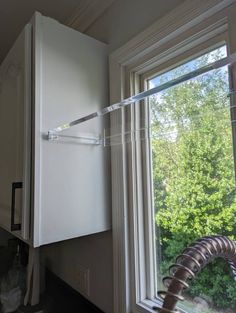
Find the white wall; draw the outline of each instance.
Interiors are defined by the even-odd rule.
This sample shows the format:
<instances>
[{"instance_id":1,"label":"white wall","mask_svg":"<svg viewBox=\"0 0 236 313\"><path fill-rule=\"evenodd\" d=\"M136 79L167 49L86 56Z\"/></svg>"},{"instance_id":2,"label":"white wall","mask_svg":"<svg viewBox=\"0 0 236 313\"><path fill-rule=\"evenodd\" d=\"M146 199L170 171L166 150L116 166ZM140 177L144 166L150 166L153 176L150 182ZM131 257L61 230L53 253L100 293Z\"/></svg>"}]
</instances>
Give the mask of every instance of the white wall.
<instances>
[{"instance_id":1,"label":"white wall","mask_svg":"<svg viewBox=\"0 0 236 313\"><path fill-rule=\"evenodd\" d=\"M59 277L75 289L79 291L78 280L78 268L89 269L90 282L89 287L89 296L84 295L98 307L105 312L110 313L112 312L112 237L110 232L103 232L98 234L87 236L50 245L41 248L41 250L46 266L51 270Z\"/></svg>"},{"instance_id":2,"label":"white wall","mask_svg":"<svg viewBox=\"0 0 236 313\"><path fill-rule=\"evenodd\" d=\"M77 290L78 278L76 275L76 266L79 265L90 269L90 294L88 299L106 313L111 313L113 304L112 275L112 232L104 232L99 234L88 236L51 245L42 248L42 253L46 263L52 271ZM109 44L109 52L113 51L125 43L134 36L149 26L158 19L184 0L115 0L112 6L88 29L86 33L93 37Z\"/></svg>"}]
</instances>

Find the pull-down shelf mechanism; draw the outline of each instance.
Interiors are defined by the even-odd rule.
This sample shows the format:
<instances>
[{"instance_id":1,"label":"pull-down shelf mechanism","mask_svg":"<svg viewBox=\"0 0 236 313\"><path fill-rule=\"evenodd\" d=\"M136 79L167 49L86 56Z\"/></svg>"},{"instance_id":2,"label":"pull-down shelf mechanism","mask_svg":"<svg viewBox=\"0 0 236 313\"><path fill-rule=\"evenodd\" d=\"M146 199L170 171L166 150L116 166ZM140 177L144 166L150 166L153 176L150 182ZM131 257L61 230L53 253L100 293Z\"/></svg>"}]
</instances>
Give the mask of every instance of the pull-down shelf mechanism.
<instances>
[{"instance_id":1,"label":"pull-down shelf mechanism","mask_svg":"<svg viewBox=\"0 0 236 313\"><path fill-rule=\"evenodd\" d=\"M229 56L198 69L195 70L190 73L181 76L175 79L153 88L142 92L132 96L123 100L118 103L113 104L98 111L77 119L73 121L63 124L55 128L48 131L47 136L47 140L52 141L56 140L60 138L71 138L76 139L76 138L84 144L101 145L103 144L103 139L99 136L92 137L82 136L74 136L60 135L60 133L72 127L93 119L97 117L100 117L115 111L124 107L128 105L145 99L160 92L177 85L188 80L199 76L204 74L208 72L222 67L227 65L231 65L236 62L236 53L234 53ZM228 96L232 95L236 93L234 90L230 90Z\"/></svg>"}]
</instances>

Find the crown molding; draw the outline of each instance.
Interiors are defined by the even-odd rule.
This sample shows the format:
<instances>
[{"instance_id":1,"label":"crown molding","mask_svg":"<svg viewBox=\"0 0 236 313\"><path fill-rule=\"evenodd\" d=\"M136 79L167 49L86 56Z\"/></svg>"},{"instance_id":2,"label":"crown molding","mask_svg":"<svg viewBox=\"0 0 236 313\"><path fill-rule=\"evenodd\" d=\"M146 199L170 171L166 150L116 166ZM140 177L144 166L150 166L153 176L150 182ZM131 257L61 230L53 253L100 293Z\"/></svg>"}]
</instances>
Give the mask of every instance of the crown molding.
<instances>
[{"instance_id":1,"label":"crown molding","mask_svg":"<svg viewBox=\"0 0 236 313\"><path fill-rule=\"evenodd\" d=\"M80 0L80 2L76 9L69 19L66 21L66 25L67 25L73 28L82 32L84 32L94 23L96 19L100 17L104 12L114 1L115 0Z\"/></svg>"},{"instance_id":2,"label":"crown molding","mask_svg":"<svg viewBox=\"0 0 236 313\"><path fill-rule=\"evenodd\" d=\"M147 53L153 50L158 46L163 44L163 43L171 40L186 30L196 25L230 5L236 2L236 0L194 0L194 6L193 4L193 0L187 0L163 17L157 21L148 28L136 36L127 43L115 51L110 56L110 60L114 60L119 63L124 65L140 57L140 54Z\"/></svg>"}]
</instances>

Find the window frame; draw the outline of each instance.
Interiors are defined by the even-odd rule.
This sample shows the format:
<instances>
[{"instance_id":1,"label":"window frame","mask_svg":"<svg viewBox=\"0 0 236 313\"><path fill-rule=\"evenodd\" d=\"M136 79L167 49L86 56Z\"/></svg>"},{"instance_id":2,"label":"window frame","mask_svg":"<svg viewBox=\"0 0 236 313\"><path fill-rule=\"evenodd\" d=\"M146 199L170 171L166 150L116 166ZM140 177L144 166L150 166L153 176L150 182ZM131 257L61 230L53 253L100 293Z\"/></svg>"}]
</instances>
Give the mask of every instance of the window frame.
<instances>
[{"instance_id":1,"label":"window frame","mask_svg":"<svg viewBox=\"0 0 236 313\"><path fill-rule=\"evenodd\" d=\"M140 127L140 121L148 122L148 105L143 104L142 109L138 106L133 105L111 114L111 132L120 132L123 136L121 145L115 145L111 147L112 189L112 222L113 226L114 312L119 313L153 312L152 305L159 305L158 301L153 301L156 283L154 277L155 270L154 258L153 217L150 209L152 205L151 201L152 187L150 183L151 171L151 151L149 143L141 144L137 141L132 141L129 145L125 144L124 134L127 129L131 131ZM230 30L236 26L229 7L232 4L236 5L236 0L209 0L205 1L197 0L193 9L191 1L187 1L125 45L110 55L110 102L114 103L146 89L148 79L157 74L181 63L200 53L199 48L201 46L201 54L221 41L226 42L229 47L229 54L236 51L236 43ZM233 82L231 88L235 87L236 68L232 67ZM149 209L145 211L143 205L146 202Z\"/></svg>"}]
</instances>

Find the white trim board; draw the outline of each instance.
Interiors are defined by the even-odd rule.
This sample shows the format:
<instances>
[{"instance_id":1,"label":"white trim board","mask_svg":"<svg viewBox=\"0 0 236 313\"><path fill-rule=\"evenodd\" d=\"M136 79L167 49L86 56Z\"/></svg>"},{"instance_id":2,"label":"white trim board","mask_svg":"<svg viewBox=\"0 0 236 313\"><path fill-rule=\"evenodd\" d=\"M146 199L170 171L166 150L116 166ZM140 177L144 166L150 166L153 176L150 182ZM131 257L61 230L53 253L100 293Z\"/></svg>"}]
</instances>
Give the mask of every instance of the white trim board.
<instances>
[{"instance_id":1,"label":"white trim board","mask_svg":"<svg viewBox=\"0 0 236 313\"><path fill-rule=\"evenodd\" d=\"M66 25L71 27L82 32L85 32L103 13L114 1L115 0L81 0L80 3L71 17L67 20Z\"/></svg>"}]
</instances>

